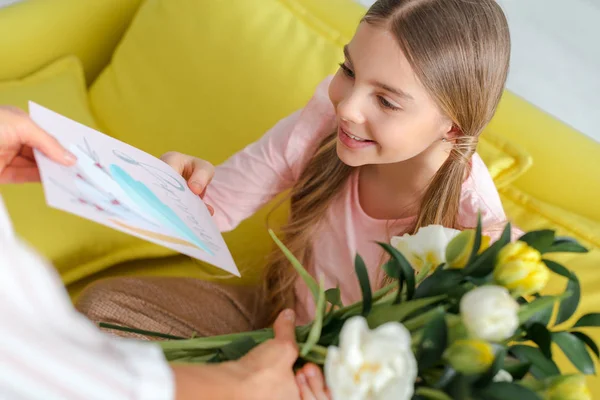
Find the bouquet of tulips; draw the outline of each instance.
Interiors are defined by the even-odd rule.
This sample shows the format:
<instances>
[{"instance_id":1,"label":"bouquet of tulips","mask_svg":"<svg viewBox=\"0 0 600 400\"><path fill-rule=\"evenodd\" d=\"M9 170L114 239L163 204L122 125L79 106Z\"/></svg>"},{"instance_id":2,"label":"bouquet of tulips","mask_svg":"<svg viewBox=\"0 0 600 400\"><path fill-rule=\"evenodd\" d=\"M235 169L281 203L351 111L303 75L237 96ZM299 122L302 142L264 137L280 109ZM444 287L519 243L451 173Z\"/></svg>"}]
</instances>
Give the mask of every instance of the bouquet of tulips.
<instances>
[{"instance_id":1,"label":"bouquet of tulips","mask_svg":"<svg viewBox=\"0 0 600 400\"><path fill-rule=\"evenodd\" d=\"M591 352L598 356L598 349L593 340L577 328L600 325L600 313L582 316L570 329L555 329L575 313L580 299L580 286L576 275L563 266L544 257L547 253L566 252L587 252L585 248L571 239L555 237L554 231L543 230L526 233L518 241L510 242L511 228L508 223L500 239L493 244L482 234L480 221L476 229L459 231L438 226L424 227L415 234L392 238L392 244L379 243L390 257L382 268L395 282L372 293L365 264L360 256L356 255L355 270L363 295L362 301L348 305L342 304L339 289L324 289L272 233L273 238L310 289L316 301L316 316L313 322L296 330L300 353L299 363L312 362L323 367L326 381L333 398L346 400L379 399L520 399L575 400L592 399L583 375L595 373ZM257 331L220 336L160 342L168 360L193 363L219 362L239 358L259 343L274 337L271 328ZM559 347L581 374L563 376L553 360L552 343ZM561 275L569 281L563 294L556 296L539 295L552 273Z\"/></svg>"}]
</instances>

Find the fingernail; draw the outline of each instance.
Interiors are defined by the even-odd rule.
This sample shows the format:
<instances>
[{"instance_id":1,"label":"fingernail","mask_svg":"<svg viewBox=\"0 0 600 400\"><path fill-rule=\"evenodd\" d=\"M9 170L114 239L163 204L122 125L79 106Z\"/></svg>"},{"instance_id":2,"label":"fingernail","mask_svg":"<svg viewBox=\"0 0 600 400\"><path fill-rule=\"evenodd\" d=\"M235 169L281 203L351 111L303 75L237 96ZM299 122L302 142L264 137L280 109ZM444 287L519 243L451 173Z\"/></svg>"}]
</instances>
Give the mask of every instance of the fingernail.
<instances>
[{"instance_id":1,"label":"fingernail","mask_svg":"<svg viewBox=\"0 0 600 400\"><path fill-rule=\"evenodd\" d=\"M77 159L75 155L67 151L64 156L66 162L73 163L77 161Z\"/></svg>"},{"instance_id":2,"label":"fingernail","mask_svg":"<svg viewBox=\"0 0 600 400\"><path fill-rule=\"evenodd\" d=\"M295 322L295 314L294 310L290 309L287 309L282 312L285 319L292 322Z\"/></svg>"},{"instance_id":3,"label":"fingernail","mask_svg":"<svg viewBox=\"0 0 600 400\"><path fill-rule=\"evenodd\" d=\"M305 385L307 384L307 380L304 374L303 373L299 373L297 376L297 378L300 384Z\"/></svg>"},{"instance_id":4,"label":"fingernail","mask_svg":"<svg viewBox=\"0 0 600 400\"><path fill-rule=\"evenodd\" d=\"M195 188L196 190L200 190L202 187L200 183L196 181L191 181L190 184L190 186Z\"/></svg>"},{"instance_id":5,"label":"fingernail","mask_svg":"<svg viewBox=\"0 0 600 400\"><path fill-rule=\"evenodd\" d=\"M309 367L310 368L305 368L305 374L310 377L315 377L316 375L316 373L315 368Z\"/></svg>"}]
</instances>

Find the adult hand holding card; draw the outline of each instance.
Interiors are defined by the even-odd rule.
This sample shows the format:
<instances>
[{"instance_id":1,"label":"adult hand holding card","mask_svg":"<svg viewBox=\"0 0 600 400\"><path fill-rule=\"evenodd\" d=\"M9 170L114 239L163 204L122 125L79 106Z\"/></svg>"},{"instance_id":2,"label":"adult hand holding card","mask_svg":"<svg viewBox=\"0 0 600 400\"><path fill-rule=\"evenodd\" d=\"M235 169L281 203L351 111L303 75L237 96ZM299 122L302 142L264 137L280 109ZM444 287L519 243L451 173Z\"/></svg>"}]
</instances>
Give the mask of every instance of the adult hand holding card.
<instances>
[{"instance_id":1,"label":"adult hand holding card","mask_svg":"<svg viewBox=\"0 0 600 400\"><path fill-rule=\"evenodd\" d=\"M52 207L66 211L174 250L200 260L207 262L238 276L239 272L227 247L206 206L188 187L184 179L164 162L140 150L78 123L34 103L30 103L29 107L31 119L56 138L65 147L78 157L76 166L66 167L57 164L36 151L35 155L38 165L47 203Z\"/></svg>"}]
</instances>

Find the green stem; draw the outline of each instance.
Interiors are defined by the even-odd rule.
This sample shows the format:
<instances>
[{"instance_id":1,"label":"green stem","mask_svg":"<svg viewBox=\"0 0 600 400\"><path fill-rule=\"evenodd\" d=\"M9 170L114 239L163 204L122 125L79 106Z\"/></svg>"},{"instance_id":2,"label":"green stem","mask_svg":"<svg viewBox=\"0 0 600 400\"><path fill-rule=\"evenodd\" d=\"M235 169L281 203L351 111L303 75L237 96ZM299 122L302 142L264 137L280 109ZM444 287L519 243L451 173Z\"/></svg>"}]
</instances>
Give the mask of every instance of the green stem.
<instances>
[{"instance_id":1,"label":"green stem","mask_svg":"<svg viewBox=\"0 0 600 400\"><path fill-rule=\"evenodd\" d=\"M402 323L409 331L413 332L413 331L422 327L428 322L436 315L438 315L444 312L444 306L439 306L426 312L408 320Z\"/></svg>"},{"instance_id":2,"label":"green stem","mask_svg":"<svg viewBox=\"0 0 600 400\"><path fill-rule=\"evenodd\" d=\"M433 264L429 263L429 262L423 266L418 272L416 276L416 286L417 286L428 276L430 271L433 266Z\"/></svg>"},{"instance_id":3,"label":"green stem","mask_svg":"<svg viewBox=\"0 0 600 400\"><path fill-rule=\"evenodd\" d=\"M315 344L311 349L311 352L314 353L318 354L321 356L326 357L328 353L328 349L326 347L319 345ZM298 343L299 347L303 347L303 343Z\"/></svg>"},{"instance_id":4,"label":"green stem","mask_svg":"<svg viewBox=\"0 0 600 400\"><path fill-rule=\"evenodd\" d=\"M274 337L272 329L265 329L263 330L255 331L208 337L201 337L192 339L172 341L162 341L157 343L161 346L163 350L190 350L213 349L222 347L232 342L240 339L249 338L253 339L256 343L261 343Z\"/></svg>"},{"instance_id":5,"label":"green stem","mask_svg":"<svg viewBox=\"0 0 600 400\"><path fill-rule=\"evenodd\" d=\"M426 387L420 387L416 389L416 394L433 400L452 400L452 398L442 391Z\"/></svg>"}]
</instances>

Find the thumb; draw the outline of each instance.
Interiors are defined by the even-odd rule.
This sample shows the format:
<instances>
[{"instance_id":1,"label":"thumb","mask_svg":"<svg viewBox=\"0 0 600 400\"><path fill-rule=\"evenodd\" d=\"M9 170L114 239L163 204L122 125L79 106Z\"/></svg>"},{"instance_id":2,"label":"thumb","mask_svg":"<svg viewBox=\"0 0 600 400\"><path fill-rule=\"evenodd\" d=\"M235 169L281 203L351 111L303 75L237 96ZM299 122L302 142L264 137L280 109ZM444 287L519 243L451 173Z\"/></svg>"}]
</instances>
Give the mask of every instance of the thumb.
<instances>
[{"instance_id":1,"label":"thumb","mask_svg":"<svg viewBox=\"0 0 600 400\"><path fill-rule=\"evenodd\" d=\"M297 359L298 355L298 349L295 336L295 313L291 310L284 310L278 317L274 325L275 338L260 345L247 354L241 361L250 369L256 368L259 366L265 366L272 367L276 365L287 368L292 366Z\"/></svg>"},{"instance_id":2,"label":"thumb","mask_svg":"<svg viewBox=\"0 0 600 400\"><path fill-rule=\"evenodd\" d=\"M286 309L280 313L273 326L275 338L279 340L292 342L296 344L295 325L296 316L294 311L290 309Z\"/></svg>"},{"instance_id":3,"label":"thumb","mask_svg":"<svg viewBox=\"0 0 600 400\"><path fill-rule=\"evenodd\" d=\"M77 160L75 156L64 148L55 138L45 131L32 121L29 125L28 123L25 128L19 131L19 139L21 140L21 144L26 145L41 152L50 159L58 163L65 165L73 165Z\"/></svg>"}]
</instances>

